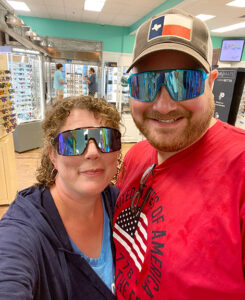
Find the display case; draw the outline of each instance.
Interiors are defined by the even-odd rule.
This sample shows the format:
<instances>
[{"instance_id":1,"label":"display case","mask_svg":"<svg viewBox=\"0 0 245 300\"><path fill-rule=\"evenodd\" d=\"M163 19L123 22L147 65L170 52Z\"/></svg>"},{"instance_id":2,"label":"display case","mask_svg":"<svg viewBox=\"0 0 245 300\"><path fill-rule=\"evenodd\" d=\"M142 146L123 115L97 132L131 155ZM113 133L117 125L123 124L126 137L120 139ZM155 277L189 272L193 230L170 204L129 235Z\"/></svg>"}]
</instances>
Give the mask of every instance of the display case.
<instances>
[{"instance_id":1,"label":"display case","mask_svg":"<svg viewBox=\"0 0 245 300\"><path fill-rule=\"evenodd\" d=\"M123 127L121 128L122 138L122 142L137 142L145 139L136 126L131 115L130 110L129 100L130 100L129 92L128 77L131 75L127 73L128 67L122 66L110 66L110 64L106 63L104 69L104 96L107 101L115 105L118 110L121 114Z\"/></svg>"},{"instance_id":2,"label":"display case","mask_svg":"<svg viewBox=\"0 0 245 300\"><path fill-rule=\"evenodd\" d=\"M114 66L109 66L105 65L104 70L104 96L107 101L116 105L117 109L120 109L120 84L121 72L121 68Z\"/></svg>"},{"instance_id":3,"label":"display case","mask_svg":"<svg viewBox=\"0 0 245 300\"><path fill-rule=\"evenodd\" d=\"M92 67L95 69L95 73L98 74L98 66L88 65L77 62L68 61L70 60L65 61L60 60L55 62L45 62L45 67L47 92L46 99L47 102L52 101L56 99L56 95L55 90L53 87L54 74L56 70L56 63L60 63L64 66L62 71L64 80L67 84L64 87L64 97L83 95L88 95L88 85L83 78L83 76L89 75L89 68Z\"/></svg>"},{"instance_id":4,"label":"display case","mask_svg":"<svg viewBox=\"0 0 245 300\"><path fill-rule=\"evenodd\" d=\"M11 83L14 93L17 122L17 126L14 132L14 141L15 151L22 152L33 149L38 148L42 146L42 134L41 125L44 115L44 104L42 72L42 58L39 52L22 48L8 47L12 49L8 54L8 68L11 72ZM29 131L25 130L28 128Z\"/></svg>"},{"instance_id":5,"label":"display case","mask_svg":"<svg viewBox=\"0 0 245 300\"><path fill-rule=\"evenodd\" d=\"M0 192L0 205L10 204L13 200L16 194L17 190L17 179L15 159L13 140L13 135L12 133L16 127L16 122L15 105L13 94L13 90L11 84L11 73L8 69L8 58L7 60L8 52L4 53L0 53Z\"/></svg>"},{"instance_id":6,"label":"display case","mask_svg":"<svg viewBox=\"0 0 245 300\"><path fill-rule=\"evenodd\" d=\"M130 113L130 109L129 102L130 98L129 91L128 79L130 75L127 71L128 67L122 67L121 70L120 87L120 103L122 115L124 113Z\"/></svg>"},{"instance_id":7,"label":"display case","mask_svg":"<svg viewBox=\"0 0 245 300\"><path fill-rule=\"evenodd\" d=\"M67 96L86 95L88 95L88 86L86 82L83 78L83 76L89 75L88 72L90 66L86 65L72 64L67 64L69 63L65 64L63 69L65 70L65 80L67 83L66 87L65 85L64 95Z\"/></svg>"},{"instance_id":8,"label":"display case","mask_svg":"<svg viewBox=\"0 0 245 300\"><path fill-rule=\"evenodd\" d=\"M17 123L20 124L26 122L39 121L43 119L44 110L43 101L43 94L42 71L40 56L32 53L23 53L15 52L11 54L11 58L9 61L9 67L13 74L12 79L12 84L15 91L16 105L17 119Z\"/></svg>"},{"instance_id":9,"label":"display case","mask_svg":"<svg viewBox=\"0 0 245 300\"><path fill-rule=\"evenodd\" d=\"M15 104L14 91L12 84L12 76L11 72L8 68L8 56L10 51L10 47L0 47L0 138L7 134L13 132L17 125L16 116Z\"/></svg>"}]
</instances>

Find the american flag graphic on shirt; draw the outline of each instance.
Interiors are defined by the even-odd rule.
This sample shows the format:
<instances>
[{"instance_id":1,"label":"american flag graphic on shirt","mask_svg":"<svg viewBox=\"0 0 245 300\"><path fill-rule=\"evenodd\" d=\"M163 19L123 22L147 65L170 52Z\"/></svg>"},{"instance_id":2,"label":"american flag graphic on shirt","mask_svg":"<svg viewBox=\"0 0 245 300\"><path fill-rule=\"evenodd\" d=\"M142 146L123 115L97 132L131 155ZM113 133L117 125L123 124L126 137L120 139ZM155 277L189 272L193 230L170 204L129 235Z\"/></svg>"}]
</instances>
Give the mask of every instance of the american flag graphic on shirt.
<instances>
[{"instance_id":1,"label":"american flag graphic on shirt","mask_svg":"<svg viewBox=\"0 0 245 300\"><path fill-rule=\"evenodd\" d=\"M134 213L133 214L130 207L121 212L116 221L114 228L113 236L126 250L128 252L139 271L141 271L147 247L147 230L148 222L147 218L145 214L141 212L139 216L136 217Z\"/></svg>"}]
</instances>

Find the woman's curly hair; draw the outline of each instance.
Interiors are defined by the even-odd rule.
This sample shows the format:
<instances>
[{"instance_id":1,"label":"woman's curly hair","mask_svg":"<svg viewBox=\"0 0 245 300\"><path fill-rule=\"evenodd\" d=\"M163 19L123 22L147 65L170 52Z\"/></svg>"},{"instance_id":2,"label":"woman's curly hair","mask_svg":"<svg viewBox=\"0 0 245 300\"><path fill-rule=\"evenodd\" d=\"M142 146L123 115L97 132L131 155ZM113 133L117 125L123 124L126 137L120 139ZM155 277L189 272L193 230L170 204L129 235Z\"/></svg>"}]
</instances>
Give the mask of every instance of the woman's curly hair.
<instances>
[{"instance_id":1,"label":"woman's curly hair","mask_svg":"<svg viewBox=\"0 0 245 300\"><path fill-rule=\"evenodd\" d=\"M67 97L62 100L57 100L47 112L44 121L42 125L43 131L43 147L40 166L37 170L37 174L36 177L37 181L37 185L44 185L47 187L51 187L54 183L57 172L54 168L53 164L49 157L49 148L52 147L56 152L56 144L55 139L59 133L61 128L64 124L70 113L74 109L85 109L94 114L95 118L102 118L105 123L105 126L114 128L120 130L121 121L121 117L115 106L109 103L103 98L95 98L88 96L75 96L71 97ZM122 160L122 156L121 151L119 155L118 162L117 173L113 179L113 182L116 182L116 179L119 172Z\"/></svg>"}]
</instances>

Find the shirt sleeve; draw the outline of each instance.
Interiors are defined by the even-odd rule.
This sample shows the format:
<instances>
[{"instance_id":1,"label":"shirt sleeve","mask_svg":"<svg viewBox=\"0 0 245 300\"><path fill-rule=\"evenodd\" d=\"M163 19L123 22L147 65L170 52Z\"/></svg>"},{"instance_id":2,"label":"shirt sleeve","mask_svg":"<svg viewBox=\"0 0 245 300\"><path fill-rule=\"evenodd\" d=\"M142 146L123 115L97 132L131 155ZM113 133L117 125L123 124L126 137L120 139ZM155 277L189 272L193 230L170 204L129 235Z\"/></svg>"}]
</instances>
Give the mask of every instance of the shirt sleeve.
<instances>
[{"instance_id":1,"label":"shirt sleeve","mask_svg":"<svg viewBox=\"0 0 245 300\"><path fill-rule=\"evenodd\" d=\"M0 300L17 300L15 299L24 300L32 300L35 288L35 283L37 280L37 259L34 258L33 243L23 225L6 225L1 221L0 228Z\"/></svg>"},{"instance_id":2,"label":"shirt sleeve","mask_svg":"<svg viewBox=\"0 0 245 300\"><path fill-rule=\"evenodd\" d=\"M94 84L95 82L95 74L92 74L89 78L90 84Z\"/></svg>"}]
</instances>

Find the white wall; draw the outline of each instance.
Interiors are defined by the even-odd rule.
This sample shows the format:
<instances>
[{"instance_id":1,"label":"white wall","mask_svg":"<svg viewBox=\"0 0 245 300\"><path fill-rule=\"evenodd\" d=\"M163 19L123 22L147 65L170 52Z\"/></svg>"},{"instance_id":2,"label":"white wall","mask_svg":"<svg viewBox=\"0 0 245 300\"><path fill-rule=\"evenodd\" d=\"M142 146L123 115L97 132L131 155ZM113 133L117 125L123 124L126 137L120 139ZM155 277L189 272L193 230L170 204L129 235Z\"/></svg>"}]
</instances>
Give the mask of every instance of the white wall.
<instances>
[{"instance_id":1,"label":"white wall","mask_svg":"<svg viewBox=\"0 0 245 300\"><path fill-rule=\"evenodd\" d=\"M235 62L229 62L231 63L225 62L220 62L219 60L218 64L219 68L245 68L245 61Z\"/></svg>"},{"instance_id":2,"label":"white wall","mask_svg":"<svg viewBox=\"0 0 245 300\"><path fill-rule=\"evenodd\" d=\"M104 51L102 60L103 62L103 67L105 62L117 62L117 66L119 67L122 66L129 66L131 64L132 60L132 54L123 53L113 52L108 52Z\"/></svg>"}]
</instances>

